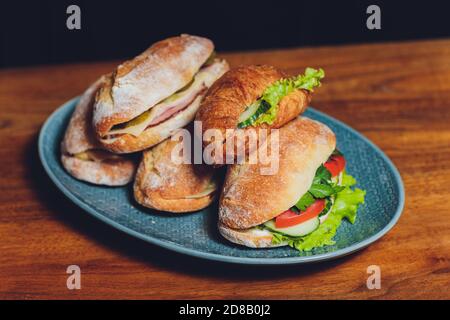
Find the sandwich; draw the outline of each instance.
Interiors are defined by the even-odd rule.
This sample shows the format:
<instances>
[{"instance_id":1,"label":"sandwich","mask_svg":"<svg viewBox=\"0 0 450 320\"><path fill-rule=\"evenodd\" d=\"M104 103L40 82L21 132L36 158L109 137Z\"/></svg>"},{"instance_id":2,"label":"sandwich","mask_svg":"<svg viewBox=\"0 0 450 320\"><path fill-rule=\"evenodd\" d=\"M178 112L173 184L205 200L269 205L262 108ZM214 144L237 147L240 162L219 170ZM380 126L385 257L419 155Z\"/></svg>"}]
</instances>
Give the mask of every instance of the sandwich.
<instances>
[{"instance_id":1,"label":"sandwich","mask_svg":"<svg viewBox=\"0 0 450 320\"><path fill-rule=\"evenodd\" d=\"M213 42L208 39L196 36L182 35L157 42L137 57L122 64L114 71L100 87L94 106L93 124L97 137L104 148L116 153L129 153L144 150L157 144L172 135L174 131L185 126L193 120L207 89L229 68L227 62L215 57Z\"/></svg>"},{"instance_id":2,"label":"sandwich","mask_svg":"<svg viewBox=\"0 0 450 320\"><path fill-rule=\"evenodd\" d=\"M196 116L196 121L201 121L203 134L206 138L202 141L206 148L211 142L222 147L223 154L213 154L209 161L213 164L218 165L223 164L226 158L235 158L236 148L226 148L224 144L228 138L235 138L232 134L234 130L239 131L255 130L262 129L279 128L298 116L305 110L311 99L314 88L319 87L324 76L324 71L320 69L306 68L305 73L290 78L284 73L274 67L266 65L251 65L236 68L229 71L218 80L210 89L204 99ZM206 131L211 129L218 131L219 136L215 135L210 139L204 135Z\"/></svg>"},{"instance_id":3,"label":"sandwich","mask_svg":"<svg viewBox=\"0 0 450 320\"><path fill-rule=\"evenodd\" d=\"M173 154L177 152L179 144L185 142L180 142L169 138L154 147L144 151L141 163L138 168L134 185L134 196L137 202L146 207L156 210L177 213L191 212L200 210L210 205L212 201L216 198L216 192L218 185L214 168L201 164L181 163L173 160Z\"/></svg>"},{"instance_id":4,"label":"sandwich","mask_svg":"<svg viewBox=\"0 0 450 320\"><path fill-rule=\"evenodd\" d=\"M333 238L342 220L347 219L351 224L355 222L358 206L364 202L365 191L352 187L357 181L345 171L345 158L336 148L336 138L333 132L324 124L302 117L298 117L279 129L279 172L273 175L260 175L259 170L260 164L236 164L229 167L219 205L219 231L228 241L254 248L266 248L288 245L300 251L307 251L320 247L334 244Z\"/></svg>"},{"instance_id":5,"label":"sandwich","mask_svg":"<svg viewBox=\"0 0 450 320\"><path fill-rule=\"evenodd\" d=\"M63 165L67 172L77 179L96 184L112 186L118 186L125 185L130 182L133 178L136 167L136 163L128 157L114 154L103 149L96 139L91 125L92 121L92 111L95 95L99 88L106 80L108 76L103 76L88 88L81 97L72 115L65 133L61 146L61 160Z\"/></svg>"}]
</instances>

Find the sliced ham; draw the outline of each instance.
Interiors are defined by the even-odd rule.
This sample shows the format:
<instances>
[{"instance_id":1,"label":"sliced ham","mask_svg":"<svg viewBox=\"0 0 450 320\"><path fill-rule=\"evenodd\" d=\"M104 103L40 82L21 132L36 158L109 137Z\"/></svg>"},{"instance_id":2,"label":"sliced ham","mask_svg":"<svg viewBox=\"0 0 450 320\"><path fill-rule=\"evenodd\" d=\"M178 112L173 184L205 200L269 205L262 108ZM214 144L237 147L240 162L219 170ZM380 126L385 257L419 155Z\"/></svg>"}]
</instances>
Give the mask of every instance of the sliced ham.
<instances>
[{"instance_id":1,"label":"sliced ham","mask_svg":"<svg viewBox=\"0 0 450 320\"><path fill-rule=\"evenodd\" d=\"M211 86L217 78L221 76L226 71L223 62L217 59L214 63L199 70L195 76L191 85L186 89L176 93L154 106L137 118L136 124L132 124L134 120L130 120L129 124L123 128L113 129L108 132L108 136L112 137L121 134L131 134L138 137L146 128L157 125L171 117L189 106L197 97L205 92L207 88Z\"/></svg>"}]
</instances>

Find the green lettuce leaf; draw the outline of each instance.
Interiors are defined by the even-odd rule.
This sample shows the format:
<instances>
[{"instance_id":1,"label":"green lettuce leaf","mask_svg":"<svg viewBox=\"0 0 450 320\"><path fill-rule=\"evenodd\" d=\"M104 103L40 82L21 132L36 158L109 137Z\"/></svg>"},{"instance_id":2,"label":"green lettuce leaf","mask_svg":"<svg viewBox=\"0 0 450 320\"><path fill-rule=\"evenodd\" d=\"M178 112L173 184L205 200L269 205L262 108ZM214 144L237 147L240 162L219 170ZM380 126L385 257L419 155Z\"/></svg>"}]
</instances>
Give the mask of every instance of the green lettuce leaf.
<instances>
[{"instance_id":1,"label":"green lettuce leaf","mask_svg":"<svg viewBox=\"0 0 450 320\"><path fill-rule=\"evenodd\" d=\"M352 176L344 172L342 179L342 181L341 185L343 186L350 187L356 184L356 179Z\"/></svg>"},{"instance_id":2,"label":"green lettuce leaf","mask_svg":"<svg viewBox=\"0 0 450 320\"><path fill-rule=\"evenodd\" d=\"M318 70L311 68L306 68L305 71L304 75L298 75L294 80L293 78L294 85L296 89L303 89L311 91L316 87L318 87L321 85L320 80L324 78L325 74L323 69L318 69Z\"/></svg>"},{"instance_id":3,"label":"green lettuce leaf","mask_svg":"<svg viewBox=\"0 0 450 320\"><path fill-rule=\"evenodd\" d=\"M279 244L281 244L284 240L285 242L285 237L281 234L274 232L272 234L272 243L276 245Z\"/></svg>"},{"instance_id":4,"label":"green lettuce leaf","mask_svg":"<svg viewBox=\"0 0 450 320\"><path fill-rule=\"evenodd\" d=\"M313 184L320 183L327 183L332 179L330 171L322 164L321 164L319 168L317 170L315 176L313 180Z\"/></svg>"},{"instance_id":5,"label":"green lettuce leaf","mask_svg":"<svg viewBox=\"0 0 450 320\"><path fill-rule=\"evenodd\" d=\"M313 183L310 188L309 191L316 199L322 199L330 196L334 194L335 193L335 189L329 184L317 184Z\"/></svg>"},{"instance_id":6,"label":"green lettuce leaf","mask_svg":"<svg viewBox=\"0 0 450 320\"><path fill-rule=\"evenodd\" d=\"M306 68L304 74L295 77L284 79L280 79L266 89L263 93L261 98L256 103L260 103L265 100L271 107L266 112L262 114L252 123L247 125L258 125L264 123L271 124L275 121L278 110L278 105L282 98L286 96L293 91L297 89L303 89L311 91L320 86L321 84L320 80L324 78L325 74L323 69ZM241 125L242 128L246 126Z\"/></svg>"},{"instance_id":7,"label":"green lettuce leaf","mask_svg":"<svg viewBox=\"0 0 450 320\"><path fill-rule=\"evenodd\" d=\"M328 245L333 245L336 243L333 239L343 219L346 219L353 224L356 220L357 210L360 204L364 203L364 199L366 192L358 188L353 189L349 188L356 183L356 180L351 176L344 172L343 179L345 188L337 194L330 213L326 220L313 232L303 237L291 237L281 234L273 232L273 243L278 244L283 242L287 242L292 247L300 251L309 251L315 248L322 247Z\"/></svg>"},{"instance_id":8,"label":"green lettuce leaf","mask_svg":"<svg viewBox=\"0 0 450 320\"><path fill-rule=\"evenodd\" d=\"M321 199L333 196L344 189L345 187L338 185L332 182L331 178L331 174L329 170L322 164L317 170L312 184L307 193L304 194L295 205L296 208L301 211L305 211L307 207L314 203L316 199Z\"/></svg>"},{"instance_id":9,"label":"green lettuce leaf","mask_svg":"<svg viewBox=\"0 0 450 320\"><path fill-rule=\"evenodd\" d=\"M295 206L298 210L303 211L305 211L307 207L308 207L314 203L315 201L315 200L312 194L308 192L306 192L298 201Z\"/></svg>"},{"instance_id":10,"label":"green lettuce leaf","mask_svg":"<svg viewBox=\"0 0 450 320\"><path fill-rule=\"evenodd\" d=\"M353 190L349 187L346 187L345 189L338 193L333 206L332 211L336 213L339 217L345 218L353 224L355 222L356 218L357 211L359 204L364 203L364 198L366 192L358 188Z\"/></svg>"}]
</instances>

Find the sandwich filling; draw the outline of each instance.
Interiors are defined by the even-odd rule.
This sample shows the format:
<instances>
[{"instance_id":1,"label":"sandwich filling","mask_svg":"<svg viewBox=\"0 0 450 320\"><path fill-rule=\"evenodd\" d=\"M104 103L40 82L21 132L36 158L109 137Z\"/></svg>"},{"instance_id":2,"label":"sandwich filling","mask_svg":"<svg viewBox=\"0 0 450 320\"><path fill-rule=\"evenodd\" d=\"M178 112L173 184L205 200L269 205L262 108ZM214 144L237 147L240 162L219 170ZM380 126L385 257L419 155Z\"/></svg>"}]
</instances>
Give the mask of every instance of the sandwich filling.
<instances>
[{"instance_id":1,"label":"sandwich filling","mask_svg":"<svg viewBox=\"0 0 450 320\"><path fill-rule=\"evenodd\" d=\"M250 126L256 126L265 123L271 125L275 120L277 115L279 102L286 96L295 90L307 90L312 92L315 88L320 86L321 84L320 80L324 78L325 75L323 69L306 68L305 73L297 76L285 79L280 79L265 89L261 97L249 106L247 106L243 113L240 115L237 126L241 129Z\"/></svg>"},{"instance_id":2,"label":"sandwich filling","mask_svg":"<svg viewBox=\"0 0 450 320\"><path fill-rule=\"evenodd\" d=\"M91 149L83 152L81 152L71 155L74 157L80 160L87 161L92 161L96 162L109 161L118 160L122 159L121 156L112 153L105 150L97 149Z\"/></svg>"},{"instance_id":3,"label":"sandwich filling","mask_svg":"<svg viewBox=\"0 0 450 320\"><path fill-rule=\"evenodd\" d=\"M107 139L116 138L121 135L126 134L130 134L134 136L138 136L149 127L155 126L167 120L187 108L194 102L198 100L197 98L203 94L214 82L221 73L217 71L223 63L220 59L215 59L213 54L199 70L188 84L170 96L151 107L146 111L138 116L126 122L114 125L105 137Z\"/></svg>"},{"instance_id":4,"label":"sandwich filling","mask_svg":"<svg viewBox=\"0 0 450 320\"><path fill-rule=\"evenodd\" d=\"M300 251L309 251L315 248L334 244L333 238L339 226L344 218L353 224L355 222L358 206L364 202L365 192L358 188L351 188L356 184L356 180L350 175L345 172L345 158L339 151L335 150L328 160L317 169L313 182L307 193L302 196L294 206L270 220L252 229L258 230L272 236L272 244L277 245L286 244Z\"/></svg>"},{"instance_id":5,"label":"sandwich filling","mask_svg":"<svg viewBox=\"0 0 450 320\"><path fill-rule=\"evenodd\" d=\"M217 190L217 186L215 182L213 181L211 181L204 190L196 194L184 196L186 197L183 198L188 199L197 199L205 197L210 195L216 191Z\"/></svg>"}]
</instances>

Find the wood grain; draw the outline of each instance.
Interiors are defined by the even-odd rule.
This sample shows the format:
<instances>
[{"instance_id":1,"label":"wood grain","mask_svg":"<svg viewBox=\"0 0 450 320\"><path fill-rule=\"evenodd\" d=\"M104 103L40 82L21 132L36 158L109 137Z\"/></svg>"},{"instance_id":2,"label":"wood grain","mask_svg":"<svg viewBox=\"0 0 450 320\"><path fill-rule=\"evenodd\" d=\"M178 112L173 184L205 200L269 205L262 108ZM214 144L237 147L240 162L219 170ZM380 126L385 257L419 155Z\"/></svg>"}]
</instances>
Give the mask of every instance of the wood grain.
<instances>
[{"instance_id":1,"label":"wood grain","mask_svg":"<svg viewBox=\"0 0 450 320\"><path fill-rule=\"evenodd\" d=\"M170 252L129 237L99 222L68 201L53 185L42 170L37 154L37 138L40 127L51 112L67 100L79 94L98 76L111 70L118 62L39 67L0 71L0 290L0 299L49 299L171 298L316 299L361 299L450 298L450 40L429 41L334 47L325 47L224 54L233 66L252 63L269 63L293 73L307 66L322 66L327 72L326 84L315 94L313 106L347 123L361 132L381 147L399 168L406 187L406 203L402 217L394 229L379 241L359 253L334 261L306 266L275 267L241 266L209 262ZM69 291L66 287L66 266L76 264L82 268L82 290ZM367 267L375 264L382 268L382 287L379 291L366 289Z\"/></svg>"}]
</instances>

